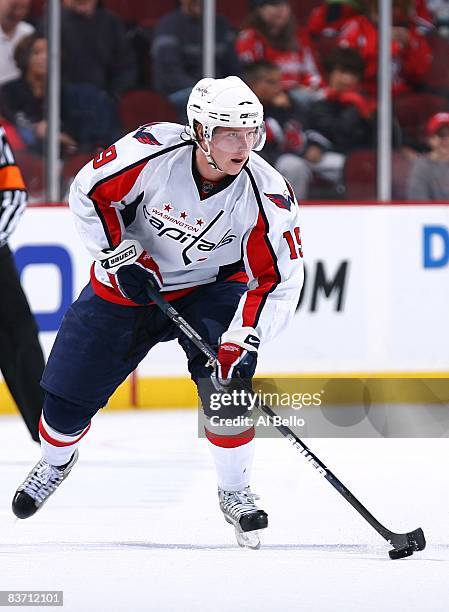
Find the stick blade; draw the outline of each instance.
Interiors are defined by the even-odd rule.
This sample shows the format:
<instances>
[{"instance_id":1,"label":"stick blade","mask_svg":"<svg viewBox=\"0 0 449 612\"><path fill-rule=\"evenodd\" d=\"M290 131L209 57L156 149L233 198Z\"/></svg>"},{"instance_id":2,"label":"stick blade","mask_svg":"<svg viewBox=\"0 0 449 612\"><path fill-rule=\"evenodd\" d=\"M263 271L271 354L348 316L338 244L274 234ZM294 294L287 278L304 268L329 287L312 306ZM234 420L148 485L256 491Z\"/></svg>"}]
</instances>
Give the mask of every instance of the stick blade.
<instances>
[{"instance_id":1,"label":"stick blade","mask_svg":"<svg viewBox=\"0 0 449 612\"><path fill-rule=\"evenodd\" d=\"M424 534L422 529L419 528L407 534L407 538L414 551L419 551L424 550L426 546L426 542Z\"/></svg>"},{"instance_id":2,"label":"stick blade","mask_svg":"<svg viewBox=\"0 0 449 612\"><path fill-rule=\"evenodd\" d=\"M407 557L413 555L414 551L412 547L405 547L407 548L397 549L393 549L389 551L389 555L390 559L395 560Z\"/></svg>"},{"instance_id":3,"label":"stick blade","mask_svg":"<svg viewBox=\"0 0 449 612\"><path fill-rule=\"evenodd\" d=\"M399 559L410 556L415 552L423 550L426 546L426 540L422 529L419 528L415 530L404 534L396 534L390 539L390 543L394 546L394 549L389 551L389 555L391 559Z\"/></svg>"}]
</instances>

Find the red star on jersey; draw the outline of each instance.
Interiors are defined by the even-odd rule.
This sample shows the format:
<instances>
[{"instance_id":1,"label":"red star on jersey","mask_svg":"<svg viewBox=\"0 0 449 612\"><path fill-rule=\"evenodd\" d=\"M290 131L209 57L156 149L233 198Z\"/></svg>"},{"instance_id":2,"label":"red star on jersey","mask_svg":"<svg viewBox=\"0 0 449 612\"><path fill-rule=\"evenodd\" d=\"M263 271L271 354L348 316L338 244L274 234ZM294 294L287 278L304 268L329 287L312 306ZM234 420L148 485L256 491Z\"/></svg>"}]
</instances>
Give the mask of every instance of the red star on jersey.
<instances>
[{"instance_id":1,"label":"red star on jersey","mask_svg":"<svg viewBox=\"0 0 449 612\"><path fill-rule=\"evenodd\" d=\"M204 222L201 218L197 219L196 220L196 225L197 225L201 226Z\"/></svg>"},{"instance_id":2,"label":"red star on jersey","mask_svg":"<svg viewBox=\"0 0 449 612\"><path fill-rule=\"evenodd\" d=\"M179 213L180 219L181 217L184 221L187 218L188 214L184 211L183 211Z\"/></svg>"},{"instance_id":3,"label":"red star on jersey","mask_svg":"<svg viewBox=\"0 0 449 612\"><path fill-rule=\"evenodd\" d=\"M168 204L164 205L164 209L165 211L169 212L171 211L173 207L169 204L171 203L166 203Z\"/></svg>"}]
</instances>

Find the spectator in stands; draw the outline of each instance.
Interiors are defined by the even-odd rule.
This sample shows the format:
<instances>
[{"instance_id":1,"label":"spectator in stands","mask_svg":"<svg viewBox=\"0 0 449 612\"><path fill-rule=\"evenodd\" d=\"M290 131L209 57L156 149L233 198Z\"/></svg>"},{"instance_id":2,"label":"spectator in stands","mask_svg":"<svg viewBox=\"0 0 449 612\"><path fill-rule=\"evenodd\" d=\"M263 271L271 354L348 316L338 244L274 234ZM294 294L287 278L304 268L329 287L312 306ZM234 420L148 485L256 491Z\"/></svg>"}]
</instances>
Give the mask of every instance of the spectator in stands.
<instances>
[{"instance_id":1,"label":"spectator in stands","mask_svg":"<svg viewBox=\"0 0 449 612\"><path fill-rule=\"evenodd\" d=\"M348 20L365 13L367 6L366 0L324 0L326 1L312 11L308 23L308 30L310 35L314 38L324 37L331 38L339 35L343 27ZM435 18L432 13L440 3L445 4L448 0L406 0L406 10L409 18L422 34L427 34L433 30Z\"/></svg>"},{"instance_id":2,"label":"spectator in stands","mask_svg":"<svg viewBox=\"0 0 449 612\"><path fill-rule=\"evenodd\" d=\"M186 120L185 110L188 97L194 84L203 76L202 21L202 5L201 0L180 0L180 8L162 17L155 29L151 53L153 62L154 83L156 90L168 96L171 103L175 106L182 121ZM241 67L234 49L235 34L225 18L218 15L215 22L216 34L215 77L222 78L231 75L240 75Z\"/></svg>"},{"instance_id":3,"label":"spectator in stands","mask_svg":"<svg viewBox=\"0 0 449 612\"><path fill-rule=\"evenodd\" d=\"M314 38L324 37L329 38L333 38L340 34L342 28L349 20L363 13L363 0L326 0L321 4L313 9L310 15L307 26L310 36Z\"/></svg>"},{"instance_id":4,"label":"spectator in stands","mask_svg":"<svg viewBox=\"0 0 449 612\"><path fill-rule=\"evenodd\" d=\"M348 48L336 48L330 56L326 59L325 64L327 75L327 87L324 91L324 99L311 103L308 114L308 126L325 136L332 144L333 150L342 154L347 154L353 149L370 147L374 145L376 136L375 129L375 120L376 102L361 91L360 86L364 71L364 61L356 50Z\"/></svg>"},{"instance_id":5,"label":"spectator in stands","mask_svg":"<svg viewBox=\"0 0 449 612\"><path fill-rule=\"evenodd\" d=\"M61 17L61 37L63 60L63 74L68 83L89 83L106 92L111 98L116 100L123 91L134 87L137 73L133 54L127 40L124 26L118 17L98 5L98 0L63 0L63 7Z\"/></svg>"},{"instance_id":6,"label":"spectator in stands","mask_svg":"<svg viewBox=\"0 0 449 612\"><path fill-rule=\"evenodd\" d=\"M261 60L265 60L277 65L281 71L282 83L284 90L289 92L298 102L303 104L316 97L316 91L321 87L322 81L311 48L307 33L304 29L297 27L288 0L251 0L250 5L252 9L245 28L239 33L236 44L237 51L242 62L247 64Z\"/></svg>"},{"instance_id":7,"label":"spectator in stands","mask_svg":"<svg viewBox=\"0 0 449 612\"><path fill-rule=\"evenodd\" d=\"M43 153L47 130L47 122L45 117L47 76L47 40L35 32L22 40L16 48L15 59L22 74L20 78L7 83L0 88L0 110L7 120L14 124L30 152ZM106 95L90 84L74 85L63 83L61 95L61 114L62 128L60 138L63 154L73 153L77 150L90 150L98 146L106 146L117 136L118 132L112 105Z\"/></svg>"},{"instance_id":8,"label":"spectator in stands","mask_svg":"<svg viewBox=\"0 0 449 612\"><path fill-rule=\"evenodd\" d=\"M420 33L425 35L430 33L435 30L435 27L438 23L437 10L436 12L437 5L444 4L448 4L447 0L427 0L414 0L409 8L410 17Z\"/></svg>"},{"instance_id":9,"label":"spectator in stands","mask_svg":"<svg viewBox=\"0 0 449 612\"><path fill-rule=\"evenodd\" d=\"M328 152L331 143L319 134L303 129L304 112L289 94L282 89L281 71L277 65L261 60L245 67L244 75L245 80L263 104L267 136L266 144L260 154L279 170L290 182L297 197L306 200L310 195L310 184L317 177L335 185L341 180L342 162L337 155Z\"/></svg>"},{"instance_id":10,"label":"spectator in stands","mask_svg":"<svg viewBox=\"0 0 449 612\"><path fill-rule=\"evenodd\" d=\"M430 153L416 157L409 176L407 188L407 194L408 200L440 200L449 201L449 113L443 112L432 116L428 123L427 130Z\"/></svg>"},{"instance_id":11,"label":"spectator in stands","mask_svg":"<svg viewBox=\"0 0 449 612\"><path fill-rule=\"evenodd\" d=\"M0 0L0 85L12 80L18 77L20 73L14 60L14 52L17 45L24 37L30 34L34 31L34 26L22 20L28 15L30 7L30 0Z\"/></svg>"},{"instance_id":12,"label":"spectator in stands","mask_svg":"<svg viewBox=\"0 0 449 612\"><path fill-rule=\"evenodd\" d=\"M412 0L393 0L392 57L393 94L397 95L415 91L423 82L425 76L431 65L431 53L430 48L425 38L418 30L414 21L411 17L414 5ZM368 11L368 16L358 16L346 23L339 37L339 46L357 49L365 62L365 69L363 86L369 94L375 95L377 90L378 62L378 0L366 0Z\"/></svg>"}]
</instances>

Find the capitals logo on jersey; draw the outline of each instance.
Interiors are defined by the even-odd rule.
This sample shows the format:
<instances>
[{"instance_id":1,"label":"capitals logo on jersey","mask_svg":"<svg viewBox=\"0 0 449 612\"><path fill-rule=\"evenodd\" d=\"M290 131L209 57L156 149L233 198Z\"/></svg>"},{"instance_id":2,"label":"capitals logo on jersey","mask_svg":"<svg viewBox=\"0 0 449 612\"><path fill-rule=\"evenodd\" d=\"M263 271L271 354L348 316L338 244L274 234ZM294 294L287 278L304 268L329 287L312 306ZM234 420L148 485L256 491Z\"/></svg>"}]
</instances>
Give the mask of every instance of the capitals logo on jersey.
<instances>
[{"instance_id":1,"label":"capitals logo on jersey","mask_svg":"<svg viewBox=\"0 0 449 612\"><path fill-rule=\"evenodd\" d=\"M272 194L264 192L264 195L274 203L278 207L290 211L293 204L295 204L295 196L292 187L286 180L287 189L281 194Z\"/></svg>"},{"instance_id":2,"label":"capitals logo on jersey","mask_svg":"<svg viewBox=\"0 0 449 612\"><path fill-rule=\"evenodd\" d=\"M133 136L133 138L137 139L140 143L144 144L161 146L162 145L154 136L151 132L147 131L146 126L141 126L136 132Z\"/></svg>"},{"instance_id":3,"label":"capitals logo on jersey","mask_svg":"<svg viewBox=\"0 0 449 612\"><path fill-rule=\"evenodd\" d=\"M179 219L169 212L173 209L170 203L163 206L163 211L154 206L150 208L145 205L143 207L144 216L153 227L158 231L157 236L169 238L182 244L185 245L181 253L184 265L189 265L195 260L195 256L191 253L196 249L202 253L214 251L233 242L237 236L231 232L231 228L228 228L218 241L214 241L204 238L225 213L221 209L216 216L209 222L205 221L201 218L195 220L195 226L185 220L189 215L184 211L179 214ZM207 257L196 258L196 261L205 261Z\"/></svg>"},{"instance_id":4,"label":"capitals logo on jersey","mask_svg":"<svg viewBox=\"0 0 449 612\"><path fill-rule=\"evenodd\" d=\"M287 190L282 194L275 194L263 193L268 198L278 207L290 211L291 207L294 202Z\"/></svg>"}]
</instances>

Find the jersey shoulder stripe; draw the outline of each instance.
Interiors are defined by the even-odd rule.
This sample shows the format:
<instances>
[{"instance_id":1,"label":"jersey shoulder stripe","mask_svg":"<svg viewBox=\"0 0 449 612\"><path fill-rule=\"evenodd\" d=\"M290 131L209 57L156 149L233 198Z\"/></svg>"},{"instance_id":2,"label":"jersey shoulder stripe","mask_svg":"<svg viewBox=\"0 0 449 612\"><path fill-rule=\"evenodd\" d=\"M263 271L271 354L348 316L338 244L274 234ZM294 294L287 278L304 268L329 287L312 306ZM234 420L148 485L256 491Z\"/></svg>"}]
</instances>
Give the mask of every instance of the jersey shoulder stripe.
<instances>
[{"instance_id":1,"label":"jersey shoulder stripe","mask_svg":"<svg viewBox=\"0 0 449 612\"><path fill-rule=\"evenodd\" d=\"M250 169L245 166L245 170L248 175L258 207L257 221L250 233L247 246L247 257L253 276L258 279L258 287L247 292L242 312L243 326L256 327L269 294L273 292L281 281L281 275L278 267L277 258L269 237L270 226L268 218L265 212L260 193L254 177Z\"/></svg>"}]
</instances>

